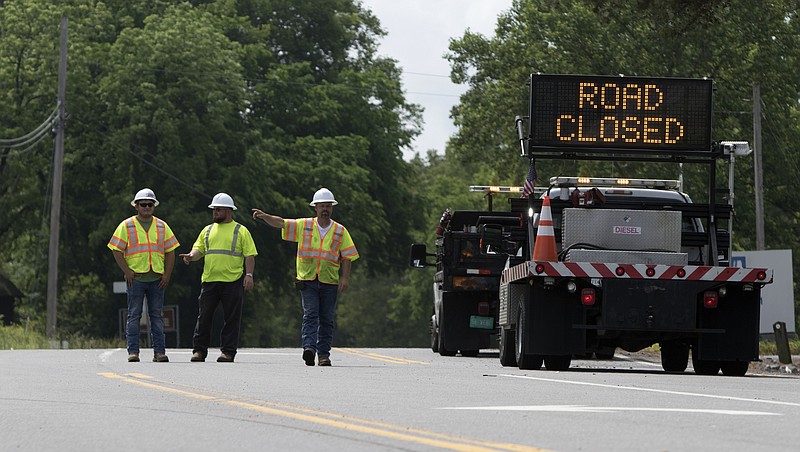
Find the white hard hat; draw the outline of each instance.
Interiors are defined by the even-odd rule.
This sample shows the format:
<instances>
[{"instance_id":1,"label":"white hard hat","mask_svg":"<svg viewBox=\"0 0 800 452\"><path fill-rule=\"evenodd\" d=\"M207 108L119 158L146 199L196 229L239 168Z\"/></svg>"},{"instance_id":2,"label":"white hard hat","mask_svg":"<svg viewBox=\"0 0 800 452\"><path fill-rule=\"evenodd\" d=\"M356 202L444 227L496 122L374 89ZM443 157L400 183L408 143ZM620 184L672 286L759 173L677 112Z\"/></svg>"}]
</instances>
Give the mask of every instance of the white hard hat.
<instances>
[{"instance_id":1,"label":"white hard hat","mask_svg":"<svg viewBox=\"0 0 800 452\"><path fill-rule=\"evenodd\" d=\"M212 202L208 207L210 208L219 207L227 207L236 210L236 206L234 204L232 197L225 193L218 193L213 197Z\"/></svg>"},{"instance_id":2,"label":"white hard hat","mask_svg":"<svg viewBox=\"0 0 800 452\"><path fill-rule=\"evenodd\" d=\"M154 206L159 206L159 201L157 200L153 190L147 188L143 188L137 192L134 198L131 202L131 206L136 206L136 202L140 200L151 200L154 202Z\"/></svg>"},{"instance_id":3,"label":"white hard hat","mask_svg":"<svg viewBox=\"0 0 800 452\"><path fill-rule=\"evenodd\" d=\"M318 203L330 202L332 205L336 205L339 203L335 200L331 191L326 188L322 188L315 192L312 200L309 205L314 207Z\"/></svg>"}]
</instances>

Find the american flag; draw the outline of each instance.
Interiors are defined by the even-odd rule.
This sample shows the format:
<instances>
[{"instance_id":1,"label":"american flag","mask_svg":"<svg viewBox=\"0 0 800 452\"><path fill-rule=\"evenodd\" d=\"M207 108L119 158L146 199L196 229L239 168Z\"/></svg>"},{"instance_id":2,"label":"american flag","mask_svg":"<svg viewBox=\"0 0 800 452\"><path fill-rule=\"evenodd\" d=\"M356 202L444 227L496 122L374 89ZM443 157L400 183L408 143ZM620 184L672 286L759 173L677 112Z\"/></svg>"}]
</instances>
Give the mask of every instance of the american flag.
<instances>
[{"instance_id":1,"label":"american flag","mask_svg":"<svg viewBox=\"0 0 800 452\"><path fill-rule=\"evenodd\" d=\"M534 191L535 181L537 176L535 167L535 163L534 159L531 159L529 169L523 188L523 197L529 197Z\"/></svg>"}]
</instances>

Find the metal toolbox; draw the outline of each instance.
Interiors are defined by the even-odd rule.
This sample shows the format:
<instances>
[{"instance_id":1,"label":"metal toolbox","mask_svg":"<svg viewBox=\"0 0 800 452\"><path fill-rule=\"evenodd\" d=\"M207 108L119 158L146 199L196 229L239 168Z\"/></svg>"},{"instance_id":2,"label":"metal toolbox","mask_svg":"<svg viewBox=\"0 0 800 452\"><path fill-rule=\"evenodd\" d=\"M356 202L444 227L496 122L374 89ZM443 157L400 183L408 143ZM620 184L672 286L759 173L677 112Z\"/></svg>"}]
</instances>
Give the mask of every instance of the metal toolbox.
<instances>
[{"instance_id":1,"label":"metal toolbox","mask_svg":"<svg viewBox=\"0 0 800 452\"><path fill-rule=\"evenodd\" d=\"M632 210L612 209L565 208L563 212L562 223L562 249L566 249L576 244L588 244L584 248L596 248L612 250L680 252L681 244L681 231L682 213L677 211Z\"/></svg>"}]
</instances>

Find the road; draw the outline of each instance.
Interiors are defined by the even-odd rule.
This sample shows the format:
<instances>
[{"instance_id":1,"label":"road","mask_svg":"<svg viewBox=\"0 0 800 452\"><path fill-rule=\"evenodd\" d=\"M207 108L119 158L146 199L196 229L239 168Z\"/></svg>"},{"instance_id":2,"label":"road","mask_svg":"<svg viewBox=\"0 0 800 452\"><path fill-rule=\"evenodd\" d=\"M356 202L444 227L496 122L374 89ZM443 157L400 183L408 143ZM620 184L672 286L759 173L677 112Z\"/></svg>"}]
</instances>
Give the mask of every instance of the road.
<instances>
[{"instance_id":1,"label":"road","mask_svg":"<svg viewBox=\"0 0 800 452\"><path fill-rule=\"evenodd\" d=\"M613 361L575 361L569 372L529 371L501 367L496 353L482 353L478 358L442 357L424 349L333 349L333 367L305 367L299 349L242 349L233 363L216 363L214 353L206 363L189 363L190 349L167 350L171 363L152 363L150 350L143 350L141 363L126 363L126 350L0 350L0 451L60 451L156 450L161 451L286 451L491 450L528 451L682 451L795 450L800 441L800 377L762 374L736 377L665 374L656 363L618 355Z\"/></svg>"}]
</instances>

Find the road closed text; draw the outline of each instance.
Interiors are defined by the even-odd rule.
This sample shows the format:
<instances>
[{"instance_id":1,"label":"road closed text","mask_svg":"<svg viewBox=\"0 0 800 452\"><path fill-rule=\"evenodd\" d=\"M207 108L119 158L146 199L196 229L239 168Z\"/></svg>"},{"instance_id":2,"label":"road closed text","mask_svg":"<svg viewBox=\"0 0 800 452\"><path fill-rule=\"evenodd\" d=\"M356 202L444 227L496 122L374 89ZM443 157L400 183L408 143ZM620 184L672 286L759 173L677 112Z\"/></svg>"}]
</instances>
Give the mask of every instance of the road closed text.
<instances>
[{"instance_id":1,"label":"road closed text","mask_svg":"<svg viewBox=\"0 0 800 452\"><path fill-rule=\"evenodd\" d=\"M664 101L665 93L655 84L625 84L581 82L577 101L579 114L561 114L555 124L557 137L561 142L602 143L622 142L627 144L636 143L648 145L671 145L679 143L685 135L684 125L678 117L661 114L660 108Z\"/></svg>"}]
</instances>

